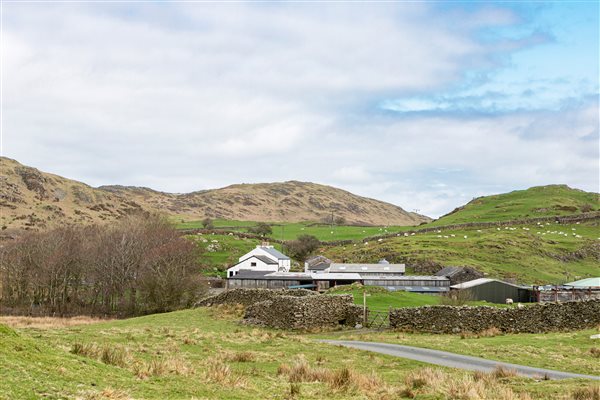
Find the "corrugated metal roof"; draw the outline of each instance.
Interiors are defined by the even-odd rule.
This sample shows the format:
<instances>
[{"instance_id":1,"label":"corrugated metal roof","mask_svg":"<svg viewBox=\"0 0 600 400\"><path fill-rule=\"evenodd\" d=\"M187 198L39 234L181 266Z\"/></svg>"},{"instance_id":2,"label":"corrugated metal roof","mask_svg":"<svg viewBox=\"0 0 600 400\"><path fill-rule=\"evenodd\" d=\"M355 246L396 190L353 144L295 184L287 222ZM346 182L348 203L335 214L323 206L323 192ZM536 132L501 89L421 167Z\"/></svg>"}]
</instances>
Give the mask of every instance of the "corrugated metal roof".
<instances>
[{"instance_id":1,"label":"corrugated metal roof","mask_svg":"<svg viewBox=\"0 0 600 400\"><path fill-rule=\"evenodd\" d=\"M313 280L352 280L357 281L362 279L358 273L333 273L329 272L331 273L311 274Z\"/></svg>"},{"instance_id":2,"label":"corrugated metal roof","mask_svg":"<svg viewBox=\"0 0 600 400\"><path fill-rule=\"evenodd\" d=\"M328 269L330 266L330 264L326 263L321 263L311 266L308 267L308 270L317 270L322 271Z\"/></svg>"},{"instance_id":3,"label":"corrugated metal roof","mask_svg":"<svg viewBox=\"0 0 600 400\"><path fill-rule=\"evenodd\" d=\"M237 274L229 278L230 279L263 279L266 275L271 273L271 271L258 271L247 269L240 269Z\"/></svg>"},{"instance_id":4,"label":"corrugated metal roof","mask_svg":"<svg viewBox=\"0 0 600 400\"><path fill-rule=\"evenodd\" d=\"M527 286L523 286L514 284L508 282L502 281L496 279L484 278L481 278L473 280L450 286L453 289L465 289L470 288L491 282L499 282L503 284L519 288L528 288Z\"/></svg>"},{"instance_id":5,"label":"corrugated metal roof","mask_svg":"<svg viewBox=\"0 0 600 400\"><path fill-rule=\"evenodd\" d=\"M363 278L366 280L386 280L409 281L448 281L449 279L444 276L423 276L405 275L397 277L391 276L382 275L380 276L364 276Z\"/></svg>"},{"instance_id":6,"label":"corrugated metal roof","mask_svg":"<svg viewBox=\"0 0 600 400\"><path fill-rule=\"evenodd\" d=\"M330 272L343 273L349 272L352 273L368 272L391 273L405 273L405 264L349 264L331 263L330 266Z\"/></svg>"},{"instance_id":7,"label":"corrugated metal roof","mask_svg":"<svg viewBox=\"0 0 600 400\"><path fill-rule=\"evenodd\" d=\"M597 277L593 278L588 278L568 283L564 284L564 286L579 287L579 288L586 287L584 288L591 287L600 287L600 277Z\"/></svg>"}]
</instances>

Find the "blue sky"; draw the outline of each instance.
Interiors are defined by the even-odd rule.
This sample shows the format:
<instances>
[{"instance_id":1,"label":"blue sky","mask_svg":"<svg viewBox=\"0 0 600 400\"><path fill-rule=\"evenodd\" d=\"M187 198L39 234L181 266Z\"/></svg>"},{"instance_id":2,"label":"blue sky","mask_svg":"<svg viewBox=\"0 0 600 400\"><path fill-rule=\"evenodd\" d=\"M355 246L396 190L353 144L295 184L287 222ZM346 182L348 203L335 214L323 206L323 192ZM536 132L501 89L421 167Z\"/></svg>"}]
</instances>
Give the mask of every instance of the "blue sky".
<instances>
[{"instance_id":1,"label":"blue sky","mask_svg":"<svg viewBox=\"0 0 600 400\"><path fill-rule=\"evenodd\" d=\"M170 192L183 192L225 186L232 183L301 180L329 184L438 217L477 196L560 182L589 191L599 191L599 10L598 1L583 2L244 3L58 3L52 4L5 2L3 10L3 154L33 166L94 185L115 184L146 186Z\"/></svg>"}]
</instances>

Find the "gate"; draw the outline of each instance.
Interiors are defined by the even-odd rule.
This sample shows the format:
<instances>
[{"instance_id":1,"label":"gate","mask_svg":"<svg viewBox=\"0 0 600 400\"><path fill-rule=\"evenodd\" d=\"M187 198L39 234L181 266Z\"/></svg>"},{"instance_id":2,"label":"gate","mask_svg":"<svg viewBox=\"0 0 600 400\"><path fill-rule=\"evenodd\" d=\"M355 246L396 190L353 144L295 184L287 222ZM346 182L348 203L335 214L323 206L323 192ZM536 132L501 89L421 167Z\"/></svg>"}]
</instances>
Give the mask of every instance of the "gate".
<instances>
[{"instance_id":1,"label":"gate","mask_svg":"<svg viewBox=\"0 0 600 400\"><path fill-rule=\"evenodd\" d=\"M368 314L366 327L373 329L385 329L389 328L389 312L375 311L368 310Z\"/></svg>"}]
</instances>

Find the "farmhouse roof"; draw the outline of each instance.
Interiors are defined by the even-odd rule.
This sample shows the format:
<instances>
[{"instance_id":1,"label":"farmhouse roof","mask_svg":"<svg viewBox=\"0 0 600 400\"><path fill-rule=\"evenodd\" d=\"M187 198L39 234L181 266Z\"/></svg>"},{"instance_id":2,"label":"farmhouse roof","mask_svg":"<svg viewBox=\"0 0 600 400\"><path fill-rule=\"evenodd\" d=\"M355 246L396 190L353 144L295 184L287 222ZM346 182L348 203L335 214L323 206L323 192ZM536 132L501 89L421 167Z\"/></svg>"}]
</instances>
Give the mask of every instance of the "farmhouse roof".
<instances>
[{"instance_id":1,"label":"farmhouse roof","mask_svg":"<svg viewBox=\"0 0 600 400\"><path fill-rule=\"evenodd\" d=\"M289 260L290 258L277 250L274 247L270 246L261 246L260 248L268 253L274 257L278 260Z\"/></svg>"},{"instance_id":2,"label":"farmhouse roof","mask_svg":"<svg viewBox=\"0 0 600 400\"><path fill-rule=\"evenodd\" d=\"M279 263L278 262L268 257L259 255L253 255L251 256L246 258L237 263L236 265L238 265L244 262L253 258L257 259L263 262L268 265L276 265Z\"/></svg>"}]
</instances>

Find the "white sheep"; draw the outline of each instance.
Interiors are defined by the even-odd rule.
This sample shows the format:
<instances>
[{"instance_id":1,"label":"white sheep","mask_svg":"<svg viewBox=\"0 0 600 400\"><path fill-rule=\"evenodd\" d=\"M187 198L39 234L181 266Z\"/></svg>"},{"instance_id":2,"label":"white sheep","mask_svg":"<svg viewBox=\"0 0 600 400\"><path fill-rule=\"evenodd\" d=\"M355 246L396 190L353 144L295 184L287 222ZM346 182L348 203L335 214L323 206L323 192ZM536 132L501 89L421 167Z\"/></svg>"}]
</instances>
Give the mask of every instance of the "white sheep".
<instances>
[{"instance_id":1,"label":"white sheep","mask_svg":"<svg viewBox=\"0 0 600 400\"><path fill-rule=\"evenodd\" d=\"M466 235L464 235L464 239L467 239L469 237Z\"/></svg>"},{"instance_id":2,"label":"white sheep","mask_svg":"<svg viewBox=\"0 0 600 400\"><path fill-rule=\"evenodd\" d=\"M513 303L513 299L511 298L506 298L506 304L512 305Z\"/></svg>"}]
</instances>

